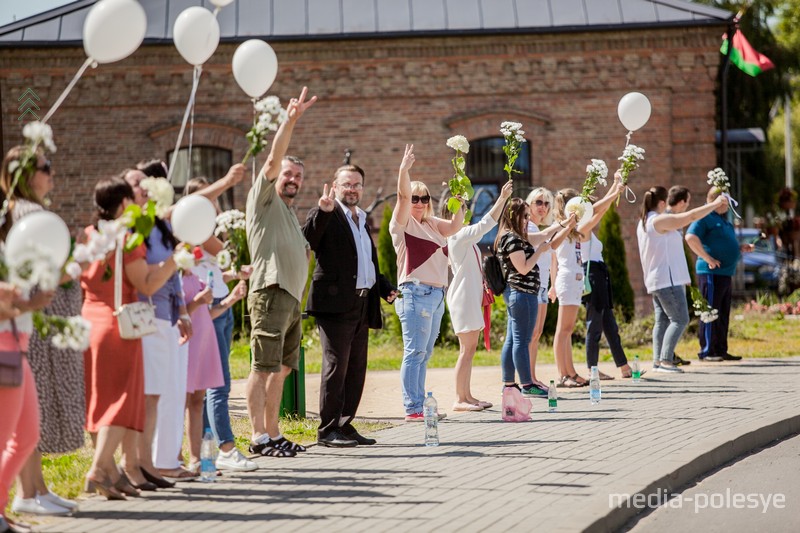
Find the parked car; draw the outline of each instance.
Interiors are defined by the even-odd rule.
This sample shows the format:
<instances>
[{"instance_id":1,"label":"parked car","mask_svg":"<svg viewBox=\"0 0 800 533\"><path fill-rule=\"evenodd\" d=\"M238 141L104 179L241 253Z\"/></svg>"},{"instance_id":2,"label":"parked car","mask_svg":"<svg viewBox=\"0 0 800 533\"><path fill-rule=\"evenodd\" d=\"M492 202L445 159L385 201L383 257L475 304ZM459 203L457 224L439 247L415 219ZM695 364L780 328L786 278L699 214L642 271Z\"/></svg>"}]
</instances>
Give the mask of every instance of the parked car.
<instances>
[{"instance_id":1,"label":"parked car","mask_svg":"<svg viewBox=\"0 0 800 533\"><path fill-rule=\"evenodd\" d=\"M778 251L774 238L764 236L760 230L755 228L736 228L737 239L742 244L754 244L754 252L742 254L742 262L744 269L745 289L777 289L780 276L780 270L785 257L783 253Z\"/></svg>"}]
</instances>

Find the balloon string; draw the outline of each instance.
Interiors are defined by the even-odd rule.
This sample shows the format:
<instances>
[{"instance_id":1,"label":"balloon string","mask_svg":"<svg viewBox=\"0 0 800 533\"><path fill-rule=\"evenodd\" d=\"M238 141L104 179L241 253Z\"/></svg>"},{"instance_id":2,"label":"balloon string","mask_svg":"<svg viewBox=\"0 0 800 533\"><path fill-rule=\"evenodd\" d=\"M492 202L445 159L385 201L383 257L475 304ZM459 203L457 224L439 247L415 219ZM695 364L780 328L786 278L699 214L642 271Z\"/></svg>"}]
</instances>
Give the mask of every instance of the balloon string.
<instances>
[{"instance_id":1,"label":"balloon string","mask_svg":"<svg viewBox=\"0 0 800 533\"><path fill-rule=\"evenodd\" d=\"M726 197L728 199L729 205L730 210L733 211L734 215L739 219L741 220L742 218L735 209L736 208L733 207L738 206L738 202L734 199L733 199L729 193L722 193L722 196Z\"/></svg>"},{"instance_id":2,"label":"balloon string","mask_svg":"<svg viewBox=\"0 0 800 533\"><path fill-rule=\"evenodd\" d=\"M185 111L177 140L170 164L169 166L167 180L171 183L171 178L174 170L183 136L189 116L190 112L193 107L195 96L198 86L200 77L199 74L202 69L202 66L196 66L190 98Z\"/></svg>"},{"instance_id":3,"label":"balloon string","mask_svg":"<svg viewBox=\"0 0 800 533\"><path fill-rule=\"evenodd\" d=\"M192 161L193 131L196 99L192 99L191 104L191 109L189 131L188 154L188 170L187 181L192 178L192 167L193 169ZM192 82L199 84L199 78L201 73L202 67L198 65L195 66L193 74L197 81Z\"/></svg>"},{"instance_id":4,"label":"balloon string","mask_svg":"<svg viewBox=\"0 0 800 533\"><path fill-rule=\"evenodd\" d=\"M251 181L254 185L256 178L256 159L257 158L253 157L251 165L252 170L251 171L252 176L251 177ZM257 100L254 96L253 98L251 98L253 112L253 123L255 126L257 112L255 106ZM248 146L248 155L250 148Z\"/></svg>"},{"instance_id":5,"label":"balloon string","mask_svg":"<svg viewBox=\"0 0 800 533\"><path fill-rule=\"evenodd\" d=\"M637 200L635 193L634 193L630 187L626 185L625 188L625 195L626 201L627 201L632 204L636 202ZM629 192L631 197L632 195L632 201L629 197Z\"/></svg>"},{"instance_id":6,"label":"balloon string","mask_svg":"<svg viewBox=\"0 0 800 533\"><path fill-rule=\"evenodd\" d=\"M221 7L218 7L218 6L214 9L213 14L216 18L218 14L221 10Z\"/></svg>"},{"instance_id":7,"label":"balloon string","mask_svg":"<svg viewBox=\"0 0 800 533\"><path fill-rule=\"evenodd\" d=\"M95 61L92 57L88 57L70 82L58 98L54 105L50 109L42 121L42 123L46 123L60 106L66 98L87 68Z\"/></svg>"}]
</instances>

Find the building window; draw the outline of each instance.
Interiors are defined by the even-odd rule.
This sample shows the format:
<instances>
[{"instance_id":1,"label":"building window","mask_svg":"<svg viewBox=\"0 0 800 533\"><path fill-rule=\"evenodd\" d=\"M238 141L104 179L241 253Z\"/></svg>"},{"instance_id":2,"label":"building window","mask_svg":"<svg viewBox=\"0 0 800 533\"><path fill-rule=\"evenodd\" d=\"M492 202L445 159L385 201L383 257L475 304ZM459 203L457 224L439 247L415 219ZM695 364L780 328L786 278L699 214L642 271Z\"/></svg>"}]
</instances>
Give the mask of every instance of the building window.
<instances>
[{"instance_id":1,"label":"building window","mask_svg":"<svg viewBox=\"0 0 800 533\"><path fill-rule=\"evenodd\" d=\"M473 212L473 220L477 221L488 212L498 196L500 188L507 179L507 175L503 170L506 162L504 153L502 149L505 143L504 137L494 137L470 141L470 149L466 161L466 170L475 190L475 195L471 203L471 208ZM531 189L531 163L529 142L522 145L520 154L514 167L522 173L514 175L514 196L525 198ZM495 228L482 238L479 244L484 249L488 248L494 241L497 231Z\"/></svg>"},{"instance_id":2,"label":"building window","mask_svg":"<svg viewBox=\"0 0 800 533\"><path fill-rule=\"evenodd\" d=\"M232 151L225 149L208 146L193 146L191 150L191 164L189 160L189 148L181 148L178 152L171 178L177 196L181 196L188 180L195 177L205 177L209 182L213 182L225 176L232 165ZM234 194L232 188L219 197L219 203L222 210L234 209ZM167 153L167 161L171 163L174 150Z\"/></svg>"}]
</instances>

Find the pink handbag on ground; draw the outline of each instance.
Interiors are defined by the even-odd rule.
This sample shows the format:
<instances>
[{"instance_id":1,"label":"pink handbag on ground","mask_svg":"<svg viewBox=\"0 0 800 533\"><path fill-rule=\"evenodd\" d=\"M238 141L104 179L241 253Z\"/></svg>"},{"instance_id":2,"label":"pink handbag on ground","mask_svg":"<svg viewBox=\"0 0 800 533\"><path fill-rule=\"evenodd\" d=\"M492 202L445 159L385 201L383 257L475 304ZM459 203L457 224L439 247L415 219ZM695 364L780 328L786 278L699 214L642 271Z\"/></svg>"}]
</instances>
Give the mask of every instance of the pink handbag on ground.
<instances>
[{"instance_id":1,"label":"pink handbag on ground","mask_svg":"<svg viewBox=\"0 0 800 533\"><path fill-rule=\"evenodd\" d=\"M530 400L522 396L521 391L515 387L504 387L502 395L502 420L509 422L523 422L531 420L530 413L532 408L532 404Z\"/></svg>"}]
</instances>

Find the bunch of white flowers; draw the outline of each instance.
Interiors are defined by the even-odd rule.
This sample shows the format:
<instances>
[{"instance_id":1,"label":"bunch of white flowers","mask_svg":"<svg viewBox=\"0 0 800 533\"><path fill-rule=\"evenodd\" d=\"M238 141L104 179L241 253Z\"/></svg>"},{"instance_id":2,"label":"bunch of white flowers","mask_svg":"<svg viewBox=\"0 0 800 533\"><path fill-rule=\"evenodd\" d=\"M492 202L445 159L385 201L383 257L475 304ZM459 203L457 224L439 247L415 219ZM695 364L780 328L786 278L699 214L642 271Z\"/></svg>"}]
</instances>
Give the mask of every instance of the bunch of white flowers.
<instances>
[{"instance_id":1,"label":"bunch of white flowers","mask_svg":"<svg viewBox=\"0 0 800 533\"><path fill-rule=\"evenodd\" d=\"M728 192L730 189L730 183L729 179L721 168L718 167L707 173L708 180L707 181L708 184L714 187L721 193Z\"/></svg>"},{"instance_id":2,"label":"bunch of white flowers","mask_svg":"<svg viewBox=\"0 0 800 533\"><path fill-rule=\"evenodd\" d=\"M461 153L466 154L468 153L470 148L469 143L466 138L462 135L457 135L452 137L447 140L447 146Z\"/></svg>"},{"instance_id":3,"label":"bunch of white flowers","mask_svg":"<svg viewBox=\"0 0 800 533\"><path fill-rule=\"evenodd\" d=\"M44 291L51 291L56 289L61 276L61 266L54 263L49 253L40 246L32 243L30 246L13 258L9 258L8 267L8 282L20 290L24 298L28 296L31 289L37 286Z\"/></svg>"},{"instance_id":4,"label":"bunch of white flowers","mask_svg":"<svg viewBox=\"0 0 800 533\"><path fill-rule=\"evenodd\" d=\"M287 110L282 107L280 103L280 99L276 96L269 96L258 101L254 105L256 116L254 119L253 126L246 136L249 143L249 148L242 162L245 163L250 156L254 156L264 150L268 144L267 136L267 132L272 131L277 131L280 124L286 121L288 117Z\"/></svg>"},{"instance_id":5,"label":"bunch of white flowers","mask_svg":"<svg viewBox=\"0 0 800 533\"><path fill-rule=\"evenodd\" d=\"M622 183L627 184L629 174L639 166L638 161L643 160L644 158L645 150L642 148L632 144L628 144L625 148L622 155L618 158L622 163L620 171L622 178Z\"/></svg>"},{"instance_id":6,"label":"bunch of white flowers","mask_svg":"<svg viewBox=\"0 0 800 533\"><path fill-rule=\"evenodd\" d=\"M568 218L574 212L578 221L582 220L585 214L586 208L584 202L577 202L565 206L565 212Z\"/></svg>"},{"instance_id":7,"label":"bunch of white flowers","mask_svg":"<svg viewBox=\"0 0 800 533\"><path fill-rule=\"evenodd\" d=\"M690 292L692 300L692 306L694 310L694 315L700 317L701 322L708 323L715 321L718 317L718 310L710 306L707 301L702 295L698 288L690 285Z\"/></svg>"},{"instance_id":8,"label":"bunch of white flowers","mask_svg":"<svg viewBox=\"0 0 800 533\"><path fill-rule=\"evenodd\" d=\"M173 257L174 261L179 269L184 270L189 270L195 266L195 258L193 254L188 250L184 248L181 248L174 252Z\"/></svg>"},{"instance_id":9,"label":"bunch of white flowers","mask_svg":"<svg viewBox=\"0 0 800 533\"><path fill-rule=\"evenodd\" d=\"M526 142L524 137L525 131L522 130L522 123L506 121L501 123L500 128L500 132L507 141L512 136L517 142L522 143Z\"/></svg>"},{"instance_id":10,"label":"bunch of white flowers","mask_svg":"<svg viewBox=\"0 0 800 533\"><path fill-rule=\"evenodd\" d=\"M53 141L53 132L50 125L38 121L34 121L26 124L23 128L22 132L24 137L29 140L34 149L40 145L44 145L47 150L52 153L56 152L56 146Z\"/></svg>"},{"instance_id":11,"label":"bunch of white flowers","mask_svg":"<svg viewBox=\"0 0 800 533\"><path fill-rule=\"evenodd\" d=\"M91 328L91 324L80 316L74 316L67 318L65 327L53 335L51 342L56 348L63 349L70 349L82 352L86 350L89 346Z\"/></svg>"},{"instance_id":12,"label":"bunch of white flowers","mask_svg":"<svg viewBox=\"0 0 800 533\"><path fill-rule=\"evenodd\" d=\"M232 210L224 211L216 217L216 222L217 226L215 230L215 235L219 236L223 233L230 232L234 230L245 230L245 214L239 210L234 209Z\"/></svg>"},{"instance_id":13,"label":"bunch of white flowers","mask_svg":"<svg viewBox=\"0 0 800 533\"><path fill-rule=\"evenodd\" d=\"M173 202L174 198L174 190L170 182L163 178L149 177L140 181L139 186L146 191L149 199L155 202L156 214L159 217L164 217L167 213Z\"/></svg>"},{"instance_id":14,"label":"bunch of white flowers","mask_svg":"<svg viewBox=\"0 0 800 533\"><path fill-rule=\"evenodd\" d=\"M581 197L588 200L595 190L598 183L607 186L607 182L608 168L606 164L603 160L596 159L592 159L590 164L586 166L587 177L582 188Z\"/></svg>"},{"instance_id":15,"label":"bunch of white flowers","mask_svg":"<svg viewBox=\"0 0 800 533\"><path fill-rule=\"evenodd\" d=\"M76 244L72 254L72 259L78 263L89 263L104 259L106 255L115 249L120 237L124 236L127 231L127 227L117 220L99 220L97 230L89 234L87 242Z\"/></svg>"}]
</instances>

